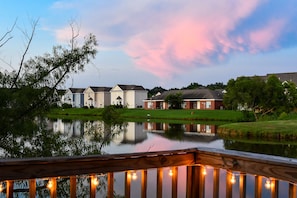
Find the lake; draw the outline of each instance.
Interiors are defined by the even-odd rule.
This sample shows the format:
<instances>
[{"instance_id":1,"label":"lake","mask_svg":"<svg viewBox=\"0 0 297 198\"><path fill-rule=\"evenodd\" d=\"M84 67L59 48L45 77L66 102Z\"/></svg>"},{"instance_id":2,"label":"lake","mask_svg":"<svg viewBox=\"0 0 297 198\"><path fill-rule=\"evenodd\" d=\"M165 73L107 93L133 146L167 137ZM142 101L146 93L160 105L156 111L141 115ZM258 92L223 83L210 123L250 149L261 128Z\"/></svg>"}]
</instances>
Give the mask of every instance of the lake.
<instances>
[{"instance_id":1,"label":"lake","mask_svg":"<svg viewBox=\"0 0 297 198\"><path fill-rule=\"evenodd\" d=\"M45 127L47 129L29 134L24 133L2 136L1 139L1 148L0 153L3 158L16 158L35 157L89 155L101 153L110 154L173 150L182 149L207 147L221 149L228 149L277 155L296 158L296 146L294 143L282 142L273 142L254 140L243 140L223 139L218 136L216 132L217 126L210 124L201 124L197 123L185 124L153 123L149 121L143 123L129 122L113 125L108 125L102 121L80 121L78 120L68 121L57 119L59 120L47 120ZM152 178L156 178L157 172L156 168L148 171L148 197L154 197L156 194L156 181ZM115 179L114 190L116 195L124 195L124 189L123 182L125 179L125 172L115 173ZM178 197L185 197L186 171L186 167L179 167L179 180ZM133 180L131 184L131 197L139 197L141 192L139 179L141 176L141 171L136 171L135 174L138 179ZM172 183L168 174L171 168L164 168L163 171L164 178L163 197L170 197L171 193L168 186ZM253 176L247 174L247 197L253 197L254 193ZM86 177L82 176L79 181L82 187L78 192L83 194L88 192L88 186ZM207 187L212 187L211 176L214 169L206 166L207 174L205 182ZM262 197L270 197L270 191L263 188ZM106 193L106 189L98 187L98 196ZM238 181L234 186L233 192L238 195L239 187ZM288 183L284 182L279 182L280 189L287 188ZM205 196L210 198L213 192L206 189ZM224 178L228 171L220 171L220 178ZM25 186L24 182L14 184L21 189ZM47 192L44 188L39 197L47 196ZM287 191L280 191L281 197L287 197ZM224 189L220 189L220 194L223 198L226 193ZM106 175L103 174L101 183L106 182ZM25 197L23 193L19 193L19 197ZM263 187L265 183L265 178L263 178ZM60 183L67 183L67 179ZM220 184L227 181L221 180ZM42 186L44 182L40 181Z\"/></svg>"}]
</instances>

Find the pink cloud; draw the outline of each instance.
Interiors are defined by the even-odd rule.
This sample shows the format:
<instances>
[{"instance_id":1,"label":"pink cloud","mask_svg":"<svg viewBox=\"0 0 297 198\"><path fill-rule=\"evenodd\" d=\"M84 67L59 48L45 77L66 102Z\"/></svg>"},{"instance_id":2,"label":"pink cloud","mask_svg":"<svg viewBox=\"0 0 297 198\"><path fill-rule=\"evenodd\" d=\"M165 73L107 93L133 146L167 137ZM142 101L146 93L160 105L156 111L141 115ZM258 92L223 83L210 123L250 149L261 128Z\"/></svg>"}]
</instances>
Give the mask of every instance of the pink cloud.
<instances>
[{"instance_id":1,"label":"pink cloud","mask_svg":"<svg viewBox=\"0 0 297 198\"><path fill-rule=\"evenodd\" d=\"M281 19L276 19L278 20L273 20L271 21L265 26L250 33L249 35L250 47L250 51L254 53L261 51L267 50L269 48L273 47L277 48L277 41L279 37L281 34L282 30L285 26L285 20Z\"/></svg>"},{"instance_id":2,"label":"pink cloud","mask_svg":"<svg viewBox=\"0 0 297 198\"><path fill-rule=\"evenodd\" d=\"M283 29L287 22L285 18L281 20L272 20L268 17L260 21L260 25L250 24L246 21L251 17L253 22L258 20L252 16L261 6L269 4L269 0L210 0L206 1L192 0L187 0L183 1L177 0L169 0L152 1L148 0L140 1L129 1L113 3L106 3L110 7L101 7L101 4L89 0L89 3L85 3L80 9L85 8L81 11L82 15L82 22L87 30L96 34L102 47L111 49L122 50L131 57L137 68L151 73L163 79L169 79L176 75L191 69L190 68L214 64L214 62L223 61L234 52L256 52L268 50L277 47L277 42L282 33ZM64 29L56 33L59 39L67 38Z\"/></svg>"},{"instance_id":3,"label":"pink cloud","mask_svg":"<svg viewBox=\"0 0 297 198\"><path fill-rule=\"evenodd\" d=\"M132 36L124 47L125 51L132 57L139 57L134 61L138 67L162 78L169 78L173 75L187 70L198 65L206 65L211 63L213 56L217 56L217 60L224 60L224 56L234 50L242 50L237 41L228 37L228 33L234 29L236 25L242 18L251 13L259 2L254 0L249 2L243 1L239 3L229 4L225 2L219 3L216 11L210 11L212 5L206 4L206 11L202 4L198 8L198 4L193 2L189 5L184 7L178 12L163 16L158 16L163 19L158 26L152 26L150 31L146 32L142 32L136 36Z\"/></svg>"}]
</instances>

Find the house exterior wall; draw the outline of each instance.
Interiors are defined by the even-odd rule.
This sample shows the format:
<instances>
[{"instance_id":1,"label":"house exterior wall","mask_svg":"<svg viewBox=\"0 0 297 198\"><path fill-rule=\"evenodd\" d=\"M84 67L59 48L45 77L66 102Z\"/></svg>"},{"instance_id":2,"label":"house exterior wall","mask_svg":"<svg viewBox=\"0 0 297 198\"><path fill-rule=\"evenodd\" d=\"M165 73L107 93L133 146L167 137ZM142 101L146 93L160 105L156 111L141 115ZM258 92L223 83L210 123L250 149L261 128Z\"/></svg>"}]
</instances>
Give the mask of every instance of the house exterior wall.
<instances>
[{"instance_id":1,"label":"house exterior wall","mask_svg":"<svg viewBox=\"0 0 297 198\"><path fill-rule=\"evenodd\" d=\"M146 97L147 99L147 91L145 90L139 90L135 92L135 107L133 108L143 108L143 101Z\"/></svg>"},{"instance_id":2,"label":"house exterior wall","mask_svg":"<svg viewBox=\"0 0 297 198\"><path fill-rule=\"evenodd\" d=\"M103 92L96 92L95 95L95 100L94 107L99 108L104 108L106 106L110 105L110 92L105 92L101 91Z\"/></svg>"},{"instance_id":3,"label":"house exterior wall","mask_svg":"<svg viewBox=\"0 0 297 198\"><path fill-rule=\"evenodd\" d=\"M91 106L96 106L94 105L95 101L95 95L93 90L89 87L90 88L86 88L84 91L84 106L90 107Z\"/></svg>"},{"instance_id":4,"label":"house exterior wall","mask_svg":"<svg viewBox=\"0 0 297 198\"><path fill-rule=\"evenodd\" d=\"M121 105L122 103L122 105L125 104L124 93L122 89L117 85L118 86L113 87L110 92L110 99L111 105L119 105L118 103L120 102L116 99L119 97L121 97L122 101Z\"/></svg>"},{"instance_id":5,"label":"house exterior wall","mask_svg":"<svg viewBox=\"0 0 297 198\"><path fill-rule=\"evenodd\" d=\"M119 105L119 101L118 99L120 96L121 100L121 104L126 107L129 108L138 108L143 107L143 100L147 98L147 91L145 90L122 90L118 85L111 89L110 94L110 104L113 105Z\"/></svg>"},{"instance_id":6,"label":"house exterior wall","mask_svg":"<svg viewBox=\"0 0 297 198\"><path fill-rule=\"evenodd\" d=\"M69 90L67 90L64 95L64 103L68 104L73 105L73 95L71 91Z\"/></svg>"},{"instance_id":7,"label":"house exterior wall","mask_svg":"<svg viewBox=\"0 0 297 198\"><path fill-rule=\"evenodd\" d=\"M223 105L222 101L210 99L202 100L196 99L198 100L185 100L183 104L182 105L183 109L194 109L209 110L222 109ZM144 108L147 109L168 109L169 107L168 103L167 103L162 100L145 100L144 103Z\"/></svg>"},{"instance_id":8,"label":"house exterior wall","mask_svg":"<svg viewBox=\"0 0 297 198\"><path fill-rule=\"evenodd\" d=\"M81 93L74 93L73 96L73 105L71 106L78 108L83 107L84 103L84 95Z\"/></svg>"}]
</instances>

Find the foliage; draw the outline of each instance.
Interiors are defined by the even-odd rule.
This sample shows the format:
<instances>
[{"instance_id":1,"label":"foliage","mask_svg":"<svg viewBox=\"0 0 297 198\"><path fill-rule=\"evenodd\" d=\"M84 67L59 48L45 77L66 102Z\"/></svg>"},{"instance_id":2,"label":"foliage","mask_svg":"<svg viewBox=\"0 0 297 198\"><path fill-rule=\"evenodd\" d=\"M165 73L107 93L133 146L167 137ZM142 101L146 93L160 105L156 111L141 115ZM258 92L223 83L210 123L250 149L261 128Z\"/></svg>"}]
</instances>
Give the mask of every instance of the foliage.
<instances>
[{"instance_id":1,"label":"foliage","mask_svg":"<svg viewBox=\"0 0 297 198\"><path fill-rule=\"evenodd\" d=\"M149 90L148 91L148 96L149 98L159 93L162 93L167 90L163 88L159 86L160 87L154 87L153 89Z\"/></svg>"},{"instance_id":2,"label":"foliage","mask_svg":"<svg viewBox=\"0 0 297 198\"><path fill-rule=\"evenodd\" d=\"M233 79L229 80L226 90L227 92L224 96L224 106L228 109L250 111L252 111L256 120L266 115L279 114L282 112L289 112L295 109L297 100L297 93L296 86L293 82L287 83L282 83L274 74L268 77L267 81L262 80L260 77L240 77L235 80Z\"/></svg>"},{"instance_id":3,"label":"foliage","mask_svg":"<svg viewBox=\"0 0 297 198\"><path fill-rule=\"evenodd\" d=\"M114 123L119 123L121 122L120 115L119 111L115 110L118 108L112 105L109 106L105 107L102 113L102 117L105 122L109 124Z\"/></svg>"},{"instance_id":4,"label":"foliage","mask_svg":"<svg viewBox=\"0 0 297 198\"><path fill-rule=\"evenodd\" d=\"M164 101L167 103L168 103L169 107L169 109L182 109L183 98L182 97L182 93L178 92L180 93L171 94L167 95Z\"/></svg>"},{"instance_id":5,"label":"foliage","mask_svg":"<svg viewBox=\"0 0 297 198\"><path fill-rule=\"evenodd\" d=\"M183 89L196 89L204 86L196 82L191 82L193 83L189 83L191 84L186 87L181 88Z\"/></svg>"},{"instance_id":6,"label":"foliage","mask_svg":"<svg viewBox=\"0 0 297 198\"><path fill-rule=\"evenodd\" d=\"M73 35L69 46L54 46L51 54L47 53L41 56L37 56L25 61L25 56L28 50L33 37L36 23L34 27L31 36L29 37L27 45L17 70L9 71L0 71L0 123L4 123L0 125L0 131L6 130L10 128L17 122L25 123L29 120L33 120L36 116L48 111L51 106L57 99L57 89L64 84L71 73L77 73L83 71L85 65L91 61L95 57L97 42L95 36L91 34L86 37L83 44L80 47L76 41L77 35Z\"/></svg>"},{"instance_id":7,"label":"foliage","mask_svg":"<svg viewBox=\"0 0 297 198\"><path fill-rule=\"evenodd\" d=\"M210 84L205 87L212 90L220 89L224 89L228 86L226 85L221 82L217 82L214 84Z\"/></svg>"}]
</instances>

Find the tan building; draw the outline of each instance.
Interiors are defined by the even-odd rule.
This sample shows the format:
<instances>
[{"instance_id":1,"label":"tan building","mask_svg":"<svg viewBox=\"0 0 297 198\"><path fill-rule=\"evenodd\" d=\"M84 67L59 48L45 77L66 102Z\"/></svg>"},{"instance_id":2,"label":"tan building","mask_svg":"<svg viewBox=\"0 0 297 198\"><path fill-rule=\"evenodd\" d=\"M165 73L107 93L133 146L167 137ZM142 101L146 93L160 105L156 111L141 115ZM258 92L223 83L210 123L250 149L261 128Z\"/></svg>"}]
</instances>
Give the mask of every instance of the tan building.
<instances>
[{"instance_id":1,"label":"tan building","mask_svg":"<svg viewBox=\"0 0 297 198\"><path fill-rule=\"evenodd\" d=\"M110 93L111 87L97 87L91 86L87 88L86 88L83 93L84 93L84 106L98 108L103 108L111 104L110 101Z\"/></svg>"},{"instance_id":2,"label":"tan building","mask_svg":"<svg viewBox=\"0 0 297 198\"><path fill-rule=\"evenodd\" d=\"M115 86L110 90L111 101L111 105L120 105L129 108L142 108L143 106L143 100L147 98L147 93L149 92L142 87L143 86L135 85L119 85L119 84Z\"/></svg>"}]
</instances>

